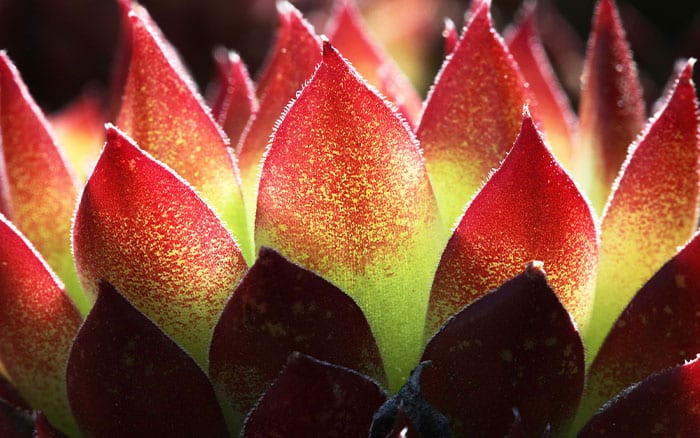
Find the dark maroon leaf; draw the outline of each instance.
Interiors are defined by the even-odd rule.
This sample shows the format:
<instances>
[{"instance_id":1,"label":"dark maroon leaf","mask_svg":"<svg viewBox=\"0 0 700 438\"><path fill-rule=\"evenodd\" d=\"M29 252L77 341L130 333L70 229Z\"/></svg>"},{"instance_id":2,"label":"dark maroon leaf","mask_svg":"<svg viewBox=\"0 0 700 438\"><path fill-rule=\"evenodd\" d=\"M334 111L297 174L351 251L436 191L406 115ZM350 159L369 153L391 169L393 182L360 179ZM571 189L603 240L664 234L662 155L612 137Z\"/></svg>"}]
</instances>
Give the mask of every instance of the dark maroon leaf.
<instances>
[{"instance_id":1,"label":"dark maroon leaf","mask_svg":"<svg viewBox=\"0 0 700 438\"><path fill-rule=\"evenodd\" d=\"M295 351L359 371L385 384L386 380L378 348L363 313L353 300L339 289L317 275L285 259L274 250L263 247L256 262L243 279L225 308L215 329L209 354L211 378L223 391L235 410L244 416L279 374L291 353Z\"/></svg>"},{"instance_id":2,"label":"dark maroon leaf","mask_svg":"<svg viewBox=\"0 0 700 438\"><path fill-rule=\"evenodd\" d=\"M203 371L185 352L147 318L137 310L114 288L106 282L100 282L97 301L78 332L69 357L66 374L69 402L83 434L102 437L113 436L226 436L226 427L212 387Z\"/></svg>"},{"instance_id":3,"label":"dark maroon leaf","mask_svg":"<svg viewBox=\"0 0 700 438\"><path fill-rule=\"evenodd\" d=\"M21 408L28 409L28 405L22 398L11 383L7 379L1 372L0 375L0 400L4 400L10 405Z\"/></svg>"},{"instance_id":4,"label":"dark maroon leaf","mask_svg":"<svg viewBox=\"0 0 700 438\"><path fill-rule=\"evenodd\" d=\"M393 426L390 432L382 437L380 438L417 438L425 436L419 432L414 426L406 414L403 405L400 405L397 412ZM370 437L373 437L372 432L370 432Z\"/></svg>"},{"instance_id":5,"label":"dark maroon leaf","mask_svg":"<svg viewBox=\"0 0 700 438\"><path fill-rule=\"evenodd\" d=\"M624 436L634 437L649 436L669 436L684 437L697 436L700 429L700 362L696 359L691 362L672 368L648 378L624 391L598 412L579 434L581 438L601 436L611 437Z\"/></svg>"},{"instance_id":6,"label":"dark maroon leaf","mask_svg":"<svg viewBox=\"0 0 700 438\"><path fill-rule=\"evenodd\" d=\"M700 234L696 234L694 238L656 273L637 293L614 325L589 370L587 383L579 415L581 423L585 422L602 404L624 389L654 373L693 359L700 351L700 254Z\"/></svg>"},{"instance_id":7,"label":"dark maroon leaf","mask_svg":"<svg viewBox=\"0 0 700 438\"><path fill-rule=\"evenodd\" d=\"M9 404L4 400L0 398L0 436L4 438L25 438L32 437L33 426L30 412L18 408Z\"/></svg>"},{"instance_id":8,"label":"dark maroon leaf","mask_svg":"<svg viewBox=\"0 0 700 438\"><path fill-rule=\"evenodd\" d=\"M374 416L370 433L370 438L380 438L397 436L405 428L409 431L413 431L413 436L438 437L450 437L448 419L427 402L421 393L421 387L420 380L423 369L429 366L430 362L422 362L413 371L409 379L397 393L383 404Z\"/></svg>"},{"instance_id":9,"label":"dark maroon leaf","mask_svg":"<svg viewBox=\"0 0 700 438\"><path fill-rule=\"evenodd\" d=\"M472 304L450 319L428 344L422 360L430 360L434 365L425 370L422 382L423 393L427 401L450 418L453 434L460 436L505 436L513 422L513 408L517 408L522 416L523 426L531 436L540 436L550 422L555 434L566 426L579 402L584 380L584 355L582 342L568 314L546 281L544 272L540 264L532 262L524 272Z\"/></svg>"},{"instance_id":10,"label":"dark maroon leaf","mask_svg":"<svg viewBox=\"0 0 700 438\"><path fill-rule=\"evenodd\" d=\"M317 360L299 353L293 353L279 377L261 399L246 420L243 436L250 437L332 436L342 437L366 436L372 420L372 415L386 399L386 395L375 382L356 372L339 366Z\"/></svg>"}]
</instances>

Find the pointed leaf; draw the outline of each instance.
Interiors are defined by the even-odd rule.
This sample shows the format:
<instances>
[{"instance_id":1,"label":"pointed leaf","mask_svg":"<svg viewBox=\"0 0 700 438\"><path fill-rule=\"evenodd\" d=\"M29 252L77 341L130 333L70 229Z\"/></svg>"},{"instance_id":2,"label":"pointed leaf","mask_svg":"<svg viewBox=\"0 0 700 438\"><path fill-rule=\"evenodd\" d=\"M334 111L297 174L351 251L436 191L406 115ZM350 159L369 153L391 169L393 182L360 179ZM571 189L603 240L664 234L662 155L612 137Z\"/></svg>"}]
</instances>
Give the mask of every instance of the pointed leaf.
<instances>
[{"instance_id":1,"label":"pointed leaf","mask_svg":"<svg viewBox=\"0 0 700 438\"><path fill-rule=\"evenodd\" d=\"M535 26L535 3L527 3L524 7L523 16L516 26L514 26L506 36L508 47L528 84L531 93L534 97L534 113L538 114L541 120L545 139L555 155L567 169L573 169L572 150L575 116L566 95L553 71Z\"/></svg>"},{"instance_id":2,"label":"pointed leaf","mask_svg":"<svg viewBox=\"0 0 700 438\"><path fill-rule=\"evenodd\" d=\"M247 209L248 221L251 226L255 223L255 213L261 162L274 128L288 104L311 76L321 59L321 45L311 26L291 4L285 1L278 3L279 28L275 47L256 89L260 104L258 111L249 122L245 129L237 149L244 197Z\"/></svg>"},{"instance_id":3,"label":"pointed leaf","mask_svg":"<svg viewBox=\"0 0 700 438\"><path fill-rule=\"evenodd\" d=\"M65 438L66 436L52 426L43 412L39 411L35 411L34 416L34 433L33 438Z\"/></svg>"},{"instance_id":4,"label":"pointed leaf","mask_svg":"<svg viewBox=\"0 0 700 438\"><path fill-rule=\"evenodd\" d=\"M129 16L132 26L131 64L117 125L133 138L145 150L168 165L191 184L214 209L233 233L246 259L252 263L254 256L252 238L248 228L234 162L222 132L203 105L199 96L183 73L170 49L161 43L162 38L143 18L132 12Z\"/></svg>"},{"instance_id":5,"label":"pointed leaf","mask_svg":"<svg viewBox=\"0 0 700 438\"><path fill-rule=\"evenodd\" d=\"M237 53L221 49L214 54L219 74L219 81L217 93L212 108L212 113L231 141L231 147L236 148L245 127L252 114L258 111L258 103L253 84L249 76L247 68Z\"/></svg>"},{"instance_id":6,"label":"pointed leaf","mask_svg":"<svg viewBox=\"0 0 700 438\"><path fill-rule=\"evenodd\" d=\"M86 93L51 117L50 122L56 134L58 142L66 153L67 157L81 182L86 180L94 165L104 143L104 124L106 119L103 113L99 96L94 93Z\"/></svg>"},{"instance_id":7,"label":"pointed leaf","mask_svg":"<svg viewBox=\"0 0 700 438\"><path fill-rule=\"evenodd\" d=\"M613 327L589 371L581 416L582 423L601 405L622 390L656 372L677 365L694 358L700 351L700 255L700 234L696 234L692 241L658 271L637 293Z\"/></svg>"},{"instance_id":8,"label":"pointed leaf","mask_svg":"<svg viewBox=\"0 0 700 438\"><path fill-rule=\"evenodd\" d=\"M72 342L81 321L80 315L48 267L31 245L4 217L0 215L0 300L0 359L13 385L32 408L43 410L59 428L68 433L76 433L76 427L68 405L65 383L65 365Z\"/></svg>"},{"instance_id":9,"label":"pointed leaf","mask_svg":"<svg viewBox=\"0 0 700 438\"><path fill-rule=\"evenodd\" d=\"M595 416L577 436L584 438L598 436L695 436L700 428L700 369L700 362L696 359L691 362L668 370L651 377L623 392Z\"/></svg>"},{"instance_id":10,"label":"pointed leaf","mask_svg":"<svg viewBox=\"0 0 700 438\"><path fill-rule=\"evenodd\" d=\"M422 108L422 101L408 79L401 71L389 55L371 36L357 9L356 0L336 0L335 8L330 20L327 33L331 42L348 60L367 81L378 89L387 99L395 104L400 112L413 127L416 123Z\"/></svg>"},{"instance_id":11,"label":"pointed leaf","mask_svg":"<svg viewBox=\"0 0 700 438\"><path fill-rule=\"evenodd\" d=\"M607 205L602 219L600 261L595 301L590 329L585 338L592 358L611 326L637 290L669 259L677 253L677 247L687 242L696 229L698 221L698 201L700 194L700 180L697 166L700 159L699 120L696 93L691 79L693 60L685 64L665 105L652 120L638 142L630 148L630 154L615 185L615 189Z\"/></svg>"},{"instance_id":12,"label":"pointed leaf","mask_svg":"<svg viewBox=\"0 0 700 438\"><path fill-rule=\"evenodd\" d=\"M427 345L422 360L430 360L433 364L424 371L422 381L423 393L430 403L450 418L454 436L503 436L510 430L513 419L513 408L517 408L521 414L524 428L534 434L541 434L550 422L556 434L563 427L574 412L583 389L584 375L584 355L583 346L573 323L545 279L544 272L533 262L524 272L464 309L448 322Z\"/></svg>"},{"instance_id":13,"label":"pointed leaf","mask_svg":"<svg viewBox=\"0 0 700 438\"><path fill-rule=\"evenodd\" d=\"M208 345L220 311L246 269L245 262L233 238L213 212L191 188L168 169L146 154L115 128L110 126L107 131L107 143L82 196L74 223L74 248L77 266L85 289L96 295L98 279L104 279L114 284L142 311L174 339L206 369Z\"/></svg>"},{"instance_id":14,"label":"pointed leaf","mask_svg":"<svg viewBox=\"0 0 700 438\"><path fill-rule=\"evenodd\" d=\"M298 353L291 356L287 365L273 385L265 394L247 419L242 436L331 436L346 437L367 435L372 419L372 415L385 400L386 396L378 385L364 376L346 368L317 360Z\"/></svg>"},{"instance_id":15,"label":"pointed leaf","mask_svg":"<svg viewBox=\"0 0 700 438\"><path fill-rule=\"evenodd\" d=\"M288 261L271 249L263 247L256 262L246 275L227 304L215 329L209 354L210 362L210 375L215 383L221 386L227 398L240 414L245 415L279 374L291 352L296 351L358 371L382 382L386 381L380 355L366 319L359 307L343 292L320 277Z\"/></svg>"},{"instance_id":16,"label":"pointed leaf","mask_svg":"<svg viewBox=\"0 0 700 438\"><path fill-rule=\"evenodd\" d=\"M493 168L497 167L512 145L518 131L521 119L521 110L527 99L522 78L506 47L493 28L487 4L481 7L465 29L461 40L438 74L435 84L429 96L417 131L426 159L426 163L444 222L448 227L453 225L461 212Z\"/></svg>"},{"instance_id":17,"label":"pointed leaf","mask_svg":"<svg viewBox=\"0 0 700 438\"><path fill-rule=\"evenodd\" d=\"M643 127L645 116L644 103L636 67L634 63L618 13L613 0L600 0L595 10L584 69L579 114L580 122L575 161L578 165L577 180L582 183L589 196L596 211L601 212L611 187L626 156L629 146Z\"/></svg>"},{"instance_id":18,"label":"pointed leaf","mask_svg":"<svg viewBox=\"0 0 700 438\"><path fill-rule=\"evenodd\" d=\"M570 178L546 148L529 115L524 113L522 128L509 155L470 204L443 253L432 288L426 331L428 337L453 314L467 304L521 271L523 263L535 259L543 261L549 274L549 280L558 297L580 326L586 325L594 287L598 255L596 226L589 206Z\"/></svg>"},{"instance_id":19,"label":"pointed leaf","mask_svg":"<svg viewBox=\"0 0 700 438\"><path fill-rule=\"evenodd\" d=\"M134 308L116 289L106 282L100 282L98 299L77 335L68 361L66 378L70 403L82 433L89 436L226 436L226 427L212 387L206 376L196 363L144 315Z\"/></svg>"},{"instance_id":20,"label":"pointed leaf","mask_svg":"<svg viewBox=\"0 0 700 438\"><path fill-rule=\"evenodd\" d=\"M34 245L64 282L69 293L81 312L87 312L88 304L79 286L72 259L70 244L70 225L77 198L76 181L61 152L48 122L30 95L17 70L4 52L0 51L0 212L13 222Z\"/></svg>"},{"instance_id":21,"label":"pointed leaf","mask_svg":"<svg viewBox=\"0 0 700 438\"><path fill-rule=\"evenodd\" d=\"M396 390L417 362L422 342L422 332L430 285L442 245L439 237L444 233L433 194L417 143L407 128L381 97L372 92L329 43L325 43L323 62L277 128L263 167L259 191L256 230L256 242L278 249L285 257L323 276L351 296L365 313L381 351L391 387Z\"/></svg>"}]
</instances>

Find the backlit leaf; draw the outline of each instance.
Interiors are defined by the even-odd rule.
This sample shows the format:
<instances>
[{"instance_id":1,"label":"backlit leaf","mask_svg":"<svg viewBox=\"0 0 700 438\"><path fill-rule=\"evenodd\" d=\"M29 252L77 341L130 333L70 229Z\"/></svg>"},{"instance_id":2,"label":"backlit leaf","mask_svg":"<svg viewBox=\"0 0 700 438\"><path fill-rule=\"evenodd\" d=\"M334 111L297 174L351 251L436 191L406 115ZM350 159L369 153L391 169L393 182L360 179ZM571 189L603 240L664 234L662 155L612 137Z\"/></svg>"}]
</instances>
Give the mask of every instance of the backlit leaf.
<instances>
[{"instance_id":1,"label":"backlit leaf","mask_svg":"<svg viewBox=\"0 0 700 438\"><path fill-rule=\"evenodd\" d=\"M700 234L696 234L692 241L658 271L637 293L610 331L599 353L590 368L581 416L583 422L606 401L622 390L654 373L694 358L700 351L700 257Z\"/></svg>"},{"instance_id":2,"label":"backlit leaf","mask_svg":"<svg viewBox=\"0 0 700 438\"><path fill-rule=\"evenodd\" d=\"M116 128L108 126L106 146L85 189L76 215L74 229L74 249L76 262L83 286L95 296L97 292L97 279L104 279L114 284L137 308L148 316L174 339L206 369L208 348L214 326L226 300L244 273L246 266L240 251L231 235L207 204L180 178L136 146Z\"/></svg>"},{"instance_id":3,"label":"backlit leaf","mask_svg":"<svg viewBox=\"0 0 700 438\"><path fill-rule=\"evenodd\" d=\"M444 222L449 226L453 226L461 212L493 168L497 167L512 145L520 126L522 106L527 102L527 93L521 76L505 45L492 26L487 3L481 6L464 30L462 38L443 66L429 95L417 132L426 160L426 164Z\"/></svg>"},{"instance_id":4,"label":"backlit leaf","mask_svg":"<svg viewBox=\"0 0 700 438\"><path fill-rule=\"evenodd\" d=\"M696 93L691 79L693 60L684 65L664 105L652 120L639 140L632 147L602 217L600 261L595 301L590 329L585 336L589 352L594 356L608 331L634 294L666 261L676 254L678 246L685 244L695 232L698 221L698 200L700 193L700 179L698 173L698 163L700 159L699 120Z\"/></svg>"},{"instance_id":5,"label":"backlit leaf","mask_svg":"<svg viewBox=\"0 0 700 438\"><path fill-rule=\"evenodd\" d=\"M192 185L213 208L233 233L246 259L252 264L254 257L252 237L248 228L235 166L223 134L203 104L170 48L164 44L159 32L151 26L151 22L133 12L129 15L132 33L131 62L117 125L129 135L145 150L169 166Z\"/></svg>"},{"instance_id":6,"label":"backlit leaf","mask_svg":"<svg viewBox=\"0 0 700 438\"><path fill-rule=\"evenodd\" d=\"M282 255L331 281L355 300L366 315L382 354L391 387L397 389L417 362L422 342L422 333L431 280L443 245L441 237L444 233L434 197L417 143L407 128L382 98L373 92L329 43L325 43L323 62L278 126L263 166L258 199L256 242L279 250Z\"/></svg>"},{"instance_id":7,"label":"backlit leaf","mask_svg":"<svg viewBox=\"0 0 700 438\"><path fill-rule=\"evenodd\" d=\"M257 194L262 159L274 128L288 104L311 76L321 59L321 44L311 26L291 4L285 1L278 3L278 13L279 25L275 46L256 88L256 93L260 102L259 109L250 120L243 133L237 149L243 192L250 226L254 225Z\"/></svg>"},{"instance_id":8,"label":"backlit leaf","mask_svg":"<svg viewBox=\"0 0 700 438\"><path fill-rule=\"evenodd\" d=\"M600 0L595 10L590 38L589 38L582 80L582 90L578 114L580 119L579 132L574 159L578 167L576 175L591 199L594 209L600 214L611 190L611 187L628 152L628 147L644 126L645 112L644 103L636 67L634 63L618 13L613 0Z\"/></svg>"},{"instance_id":9,"label":"backlit leaf","mask_svg":"<svg viewBox=\"0 0 700 438\"><path fill-rule=\"evenodd\" d=\"M49 123L30 95L17 70L4 52L0 52L0 211L28 238L66 285L66 289L81 312L88 312L88 303L80 288L71 255L70 240L70 225L77 198L77 182L59 148Z\"/></svg>"},{"instance_id":10,"label":"backlit leaf","mask_svg":"<svg viewBox=\"0 0 700 438\"><path fill-rule=\"evenodd\" d=\"M545 139L560 162L568 169L573 169L572 153L575 116L566 95L553 71L535 26L535 3L527 3L524 8L521 19L506 35L508 47L528 84L531 93L534 97L534 111L541 119Z\"/></svg>"},{"instance_id":11,"label":"backlit leaf","mask_svg":"<svg viewBox=\"0 0 700 438\"><path fill-rule=\"evenodd\" d=\"M31 407L43 410L59 428L68 433L75 433L77 429L68 405L65 382L65 366L73 339L81 322L80 315L64 292L63 288L41 257L24 237L0 214L0 304L0 359L13 385Z\"/></svg>"},{"instance_id":12,"label":"backlit leaf","mask_svg":"<svg viewBox=\"0 0 700 438\"><path fill-rule=\"evenodd\" d=\"M548 279L558 297L580 326L586 324L593 295L598 256L597 232L591 209L573 182L547 149L527 112L523 116L522 128L511 151L502 164L472 201L457 227L444 252L433 283L428 314L426 337L431 336L449 317L467 304L520 272L524 263L533 260L542 260L548 273Z\"/></svg>"}]
</instances>

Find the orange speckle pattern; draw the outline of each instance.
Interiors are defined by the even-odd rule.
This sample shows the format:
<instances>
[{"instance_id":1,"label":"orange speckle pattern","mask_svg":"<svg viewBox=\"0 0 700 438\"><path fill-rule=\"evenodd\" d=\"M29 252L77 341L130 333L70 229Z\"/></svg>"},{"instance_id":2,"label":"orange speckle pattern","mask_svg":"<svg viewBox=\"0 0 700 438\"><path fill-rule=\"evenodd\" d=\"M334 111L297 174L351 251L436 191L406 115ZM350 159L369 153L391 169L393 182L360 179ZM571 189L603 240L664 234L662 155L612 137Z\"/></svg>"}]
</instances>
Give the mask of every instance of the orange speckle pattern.
<instances>
[{"instance_id":1,"label":"orange speckle pattern","mask_svg":"<svg viewBox=\"0 0 700 438\"><path fill-rule=\"evenodd\" d=\"M591 209L571 179L547 149L527 112L521 131L512 149L501 166L476 196L463 216L443 254L432 289L425 336L431 336L452 314L521 271L526 263L535 260L543 262L549 283L565 307L580 327L586 324L592 302L598 258L597 232Z\"/></svg>"},{"instance_id":2,"label":"orange speckle pattern","mask_svg":"<svg viewBox=\"0 0 700 438\"><path fill-rule=\"evenodd\" d=\"M42 410L59 429L66 433L76 433L77 429L68 404L65 382L65 368L72 342L81 322L79 314L48 267L31 245L5 217L0 214L0 299L0 359L13 385L32 408Z\"/></svg>"},{"instance_id":3,"label":"orange speckle pattern","mask_svg":"<svg viewBox=\"0 0 700 438\"><path fill-rule=\"evenodd\" d=\"M276 130L262 170L256 225L256 242L279 250L285 256L332 281L356 300L367 316L388 367L396 367L398 358L402 357L405 377L417 358L429 286L439 255L443 230L432 191L418 146L407 128L382 98L375 94L327 42L323 62ZM395 369L388 372L390 380L398 375ZM397 347L405 341L405 353ZM389 343L397 350L389 354Z\"/></svg>"},{"instance_id":4,"label":"orange speckle pattern","mask_svg":"<svg viewBox=\"0 0 700 438\"><path fill-rule=\"evenodd\" d=\"M676 254L678 247L686 243L697 229L698 217L698 200L700 196L700 179L697 166L700 161L699 116L695 90L691 79L693 61L688 61L679 73L665 104L649 125L638 142L633 145L604 213L601 226L601 255L591 333L587 333L591 354L595 353L612 325L637 290L669 259Z\"/></svg>"},{"instance_id":5,"label":"orange speckle pattern","mask_svg":"<svg viewBox=\"0 0 700 438\"><path fill-rule=\"evenodd\" d=\"M76 262L83 286L95 296L97 289L97 279L104 279L119 289L138 309L151 318L206 369L208 348L213 328L226 300L244 273L246 265L241 253L231 235L211 209L188 185L169 170L139 149L119 131L110 126L107 133L107 144L83 193L74 224L74 247Z\"/></svg>"},{"instance_id":6,"label":"orange speckle pattern","mask_svg":"<svg viewBox=\"0 0 700 438\"><path fill-rule=\"evenodd\" d=\"M527 91L520 73L503 42L493 28L487 5L483 5L464 30L462 38L444 64L428 97L417 132L426 160L426 164L444 222L451 227L493 168L497 167L512 145L518 133L523 105L527 102Z\"/></svg>"},{"instance_id":7,"label":"orange speckle pattern","mask_svg":"<svg viewBox=\"0 0 700 438\"><path fill-rule=\"evenodd\" d=\"M129 17L132 27L131 62L117 125L143 148L159 160L165 163L191 184L213 208L233 233L245 256L251 263L254 258L252 238L248 229L237 172L228 143L219 127L214 121L177 63L169 58L169 48L162 45L156 29L152 29L148 21L133 13Z\"/></svg>"}]
</instances>

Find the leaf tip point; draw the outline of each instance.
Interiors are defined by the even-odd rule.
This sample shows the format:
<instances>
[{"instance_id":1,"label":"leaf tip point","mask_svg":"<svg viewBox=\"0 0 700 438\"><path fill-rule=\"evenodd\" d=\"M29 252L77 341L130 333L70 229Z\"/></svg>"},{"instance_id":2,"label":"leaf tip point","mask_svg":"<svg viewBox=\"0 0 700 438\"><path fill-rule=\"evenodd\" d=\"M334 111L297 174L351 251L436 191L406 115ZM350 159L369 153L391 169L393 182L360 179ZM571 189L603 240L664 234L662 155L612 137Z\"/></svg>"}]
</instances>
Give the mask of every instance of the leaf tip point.
<instances>
[{"instance_id":1,"label":"leaf tip point","mask_svg":"<svg viewBox=\"0 0 700 438\"><path fill-rule=\"evenodd\" d=\"M524 274L529 278L536 278L540 277L542 278L546 278L546 273L544 267L544 262L539 260L534 260L525 264L525 269Z\"/></svg>"}]
</instances>

